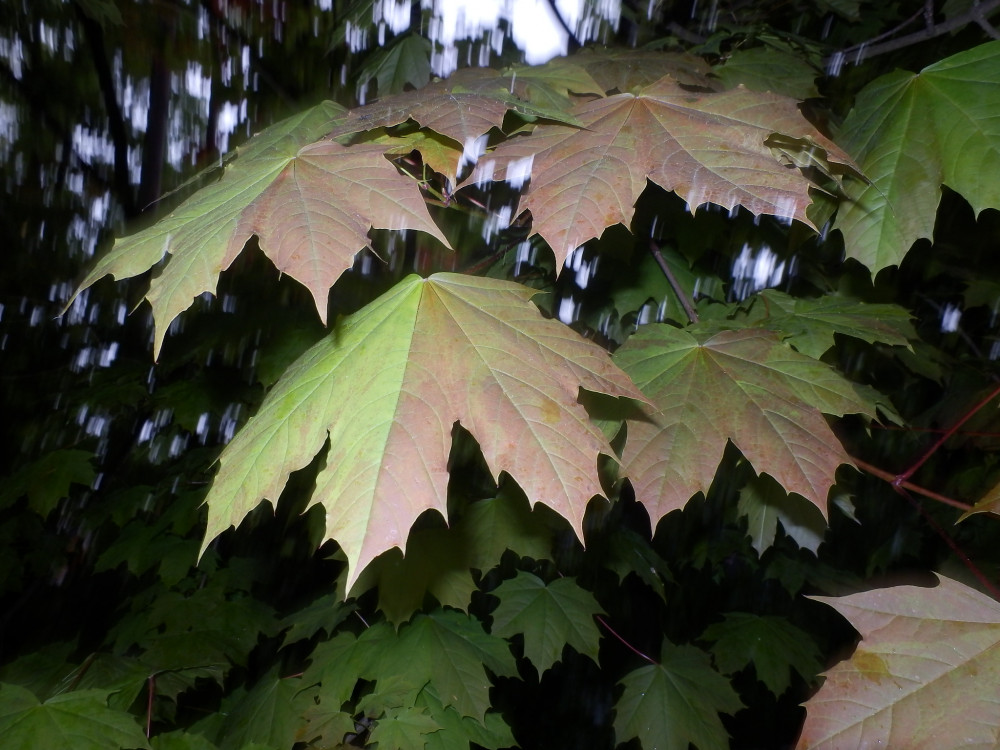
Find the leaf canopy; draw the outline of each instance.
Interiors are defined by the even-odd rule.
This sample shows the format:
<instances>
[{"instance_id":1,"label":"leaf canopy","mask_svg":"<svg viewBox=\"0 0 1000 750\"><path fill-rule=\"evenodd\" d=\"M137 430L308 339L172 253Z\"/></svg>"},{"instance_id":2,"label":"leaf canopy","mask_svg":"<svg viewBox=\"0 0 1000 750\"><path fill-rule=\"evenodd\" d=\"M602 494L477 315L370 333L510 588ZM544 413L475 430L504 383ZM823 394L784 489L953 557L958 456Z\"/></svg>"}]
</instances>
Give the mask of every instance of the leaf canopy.
<instances>
[{"instance_id":1,"label":"leaf canopy","mask_svg":"<svg viewBox=\"0 0 1000 750\"><path fill-rule=\"evenodd\" d=\"M329 439L330 446L312 498L326 510L326 535L342 546L350 564L348 589L372 558L393 547L404 547L411 524L429 508L447 516L447 466L453 426L458 421L477 439L494 477L504 470L515 478L530 498L540 499L567 519L582 539L582 518L589 500L602 492L596 468L598 454L614 455L609 443L577 401L579 389L644 400L642 394L600 348L556 321L546 320L529 301L536 291L514 283L452 274L438 274L425 280L413 275L348 319L291 365L256 414L223 452L220 470L206 500L210 510L206 542L239 521L263 499L277 500L290 473L308 464Z\"/></svg>"}]
</instances>

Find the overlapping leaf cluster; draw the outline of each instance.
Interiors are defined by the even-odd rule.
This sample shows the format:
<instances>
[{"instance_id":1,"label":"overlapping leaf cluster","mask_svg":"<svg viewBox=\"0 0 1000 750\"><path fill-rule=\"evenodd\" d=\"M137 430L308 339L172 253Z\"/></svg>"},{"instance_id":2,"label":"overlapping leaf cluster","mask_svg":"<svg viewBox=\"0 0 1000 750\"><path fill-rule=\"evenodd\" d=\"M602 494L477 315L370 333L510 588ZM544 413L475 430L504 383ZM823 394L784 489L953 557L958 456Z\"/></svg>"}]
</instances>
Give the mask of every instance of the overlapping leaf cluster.
<instances>
[{"instance_id":1,"label":"overlapping leaf cluster","mask_svg":"<svg viewBox=\"0 0 1000 750\"><path fill-rule=\"evenodd\" d=\"M669 321L639 326L644 294L618 295L618 321L635 318L602 346L542 312L539 290L504 278L499 258L487 276L452 273L409 276L346 317L329 320L330 292L381 230L421 233L417 244L461 255L467 239L449 213L471 212L494 182L520 195L521 221L482 214L489 239L525 226L550 250L557 269L619 224L638 233L638 202L655 189L676 193L693 212L705 204L811 226L813 198L844 199L836 216L849 254L877 269L897 261L928 228L942 182L974 199L976 211L1000 205L993 181L970 177L966 158L993 165L998 110L979 95L994 79L1000 48L996 42L912 76L877 81L864 91L835 143L803 117L793 99L740 86L740 57L723 68L724 89L696 59L656 55L663 69L589 53L536 69L471 72L350 111L328 102L272 127L248 142L211 182L153 227L118 241L82 282L154 272L147 295L156 323L154 352L158 357L172 322L254 243L282 273L305 287L329 333L295 357L224 452L207 497L208 524L201 555L213 565L213 540L287 493L304 499L296 509L319 530L313 543L335 542L346 565L336 592L281 619L242 590L219 597L210 587L168 592L138 603L114 635L114 655L98 665L80 667L69 693L41 680L29 691L9 669L0 690L0 734L27 745L60 745L70 736L103 737L101 746L149 747L127 712L141 689L170 705L202 679L222 685L248 662L257 638L278 639L290 663L306 663L294 677L277 668L224 696L219 713L176 734L177 747L334 747L346 742L396 748L506 748L516 741L490 696L498 684L533 671L539 680L560 661L600 663L611 633L595 581L608 570L666 600L672 596L668 564L632 531L588 522L588 508L623 514L625 479L652 525L710 495L722 464L743 478L738 509L749 533L691 556L724 560L726 543L767 553L779 531L814 553L821 543L839 467L854 461L833 427L838 418L901 420L876 389L849 379L824 357L844 336L902 354L917 340L904 309L829 295L807 300L768 290L741 304L693 294L694 277L671 278ZM802 747L858 743L866 720L878 721L879 740L909 746L925 729L930 679L950 679L984 693L997 674L996 612L965 588L946 580L932 592L828 600L854 622L867 641L810 702ZM744 705L729 677L751 675L777 697L820 669L808 636L785 619L732 610L719 621L675 643L662 637L641 666L616 673L614 740L650 747L721 747L729 736L722 715L735 716ZM555 536L586 543L603 564L601 575L563 576L552 563ZM384 619L349 629L353 602L375 587ZM903 629L919 634L920 675L896 665ZM457 466L475 467L483 497L455 496ZM13 494L43 509L52 505L26 471ZM120 551L106 565L125 559L138 575L168 564ZM940 90L961 100L962 122L945 126ZM988 699L954 712L967 725L989 710ZM90 481L74 455L60 482ZM996 720L980 725L970 742L996 742ZM935 114L917 123L900 113L921 104ZM951 661L932 658L924 650L936 639ZM956 609L954 628L930 627ZM857 708L859 672L868 691ZM152 747L172 747L166 733Z\"/></svg>"}]
</instances>

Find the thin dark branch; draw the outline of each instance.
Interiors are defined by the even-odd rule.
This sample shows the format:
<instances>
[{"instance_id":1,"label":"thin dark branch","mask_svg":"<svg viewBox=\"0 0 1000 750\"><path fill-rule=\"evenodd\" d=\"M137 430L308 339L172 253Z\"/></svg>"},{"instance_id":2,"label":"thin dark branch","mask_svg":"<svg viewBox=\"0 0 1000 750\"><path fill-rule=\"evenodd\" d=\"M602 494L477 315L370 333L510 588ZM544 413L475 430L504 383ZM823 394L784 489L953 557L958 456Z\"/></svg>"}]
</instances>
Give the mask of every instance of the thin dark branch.
<instances>
[{"instance_id":1,"label":"thin dark branch","mask_svg":"<svg viewBox=\"0 0 1000 750\"><path fill-rule=\"evenodd\" d=\"M660 267L684 310L690 323L695 323L699 322L699 318L692 304L688 299L686 294L669 267L656 244L651 238L649 244L650 251Z\"/></svg>"},{"instance_id":2,"label":"thin dark branch","mask_svg":"<svg viewBox=\"0 0 1000 750\"><path fill-rule=\"evenodd\" d=\"M599 624L631 651L638 656L649 663L655 665L659 663L632 645L614 630L608 624L601 616L594 615Z\"/></svg>"},{"instance_id":3,"label":"thin dark branch","mask_svg":"<svg viewBox=\"0 0 1000 750\"><path fill-rule=\"evenodd\" d=\"M114 147L114 175L117 198L128 218L138 214L133 198L129 173L128 154L129 141L123 114L119 105L112 72L106 53L103 30L100 24L88 16L75 2L74 7L88 44L91 49L91 56L97 76L108 120L108 131Z\"/></svg>"},{"instance_id":4,"label":"thin dark branch","mask_svg":"<svg viewBox=\"0 0 1000 750\"><path fill-rule=\"evenodd\" d=\"M690 44L699 45L705 43L706 38L687 29L683 26L675 22L670 22L667 27L669 32L678 38Z\"/></svg>"},{"instance_id":5,"label":"thin dark branch","mask_svg":"<svg viewBox=\"0 0 1000 750\"><path fill-rule=\"evenodd\" d=\"M1000 601L1000 588L989 579L943 528L927 511L923 506L919 503L904 489L900 485L893 488L914 506L928 525L942 538L951 550L994 598Z\"/></svg>"},{"instance_id":6,"label":"thin dark branch","mask_svg":"<svg viewBox=\"0 0 1000 750\"><path fill-rule=\"evenodd\" d=\"M964 511L971 511L973 506L921 487L908 481L899 482L899 487L924 496L936 501ZM852 456L851 458L858 468L890 483L894 483L898 476Z\"/></svg>"},{"instance_id":7,"label":"thin dark branch","mask_svg":"<svg viewBox=\"0 0 1000 750\"><path fill-rule=\"evenodd\" d=\"M989 403L1000 395L1000 385L971 409L939 438L919 459L904 472L896 477L893 481L894 486L901 487L903 483L910 479L915 472L967 421Z\"/></svg>"},{"instance_id":8,"label":"thin dark branch","mask_svg":"<svg viewBox=\"0 0 1000 750\"><path fill-rule=\"evenodd\" d=\"M925 6L917 15L925 18L925 26L920 30L895 39L873 44L873 41L884 38L884 34L862 43L836 52L826 58L825 64L828 68L835 64L845 62L857 64L869 58L908 47L950 33L971 23L986 24L986 16L1000 8L1000 0L988 0L974 5L967 11L940 24L933 24L933 13L928 20ZM904 26L912 22L912 18L904 22Z\"/></svg>"}]
</instances>

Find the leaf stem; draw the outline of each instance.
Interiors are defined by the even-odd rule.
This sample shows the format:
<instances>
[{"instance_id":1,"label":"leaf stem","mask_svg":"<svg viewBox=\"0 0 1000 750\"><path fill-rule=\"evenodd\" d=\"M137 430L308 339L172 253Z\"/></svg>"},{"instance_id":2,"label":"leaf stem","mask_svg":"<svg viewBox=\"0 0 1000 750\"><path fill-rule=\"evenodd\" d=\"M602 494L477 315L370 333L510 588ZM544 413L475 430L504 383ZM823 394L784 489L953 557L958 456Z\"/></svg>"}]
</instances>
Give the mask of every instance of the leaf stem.
<instances>
[{"instance_id":1,"label":"leaf stem","mask_svg":"<svg viewBox=\"0 0 1000 750\"><path fill-rule=\"evenodd\" d=\"M650 238L649 243L650 251L660 267L683 308L691 324L699 322L699 317L694 309L676 278L669 267L654 240Z\"/></svg>"},{"instance_id":2,"label":"leaf stem","mask_svg":"<svg viewBox=\"0 0 1000 750\"><path fill-rule=\"evenodd\" d=\"M929 498L964 511L971 510L973 506L929 490L907 481L903 481L897 485L895 484L898 476L852 456L851 458L859 468L866 472L884 480L896 487L920 494Z\"/></svg>"},{"instance_id":3,"label":"leaf stem","mask_svg":"<svg viewBox=\"0 0 1000 750\"><path fill-rule=\"evenodd\" d=\"M605 629L618 640L627 648L642 659L653 665L658 665L658 662L633 646L613 629L601 616L595 614L595 618L601 626Z\"/></svg>"},{"instance_id":4,"label":"leaf stem","mask_svg":"<svg viewBox=\"0 0 1000 750\"><path fill-rule=\"evenodd\" d=\"M958 431L960 427L979 411L1000 394L1000 385L970 410L950 428L911 466L904 472L896 476L892 482L893 486L899 488L954 434Z\"/></svg>"}]
</instances>

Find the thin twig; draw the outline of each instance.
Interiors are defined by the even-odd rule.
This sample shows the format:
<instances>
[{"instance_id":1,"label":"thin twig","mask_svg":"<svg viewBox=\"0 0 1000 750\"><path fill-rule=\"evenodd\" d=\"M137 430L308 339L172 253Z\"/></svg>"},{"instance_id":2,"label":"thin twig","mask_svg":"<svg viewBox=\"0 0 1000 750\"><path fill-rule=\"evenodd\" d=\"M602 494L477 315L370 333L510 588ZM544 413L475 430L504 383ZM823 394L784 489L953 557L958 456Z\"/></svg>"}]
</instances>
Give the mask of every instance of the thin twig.
<instances>
[{"instance_id":1,"label":"thin twig","mask_svg":"<svg viewBox=\"0 0 1000 750\"><path fill-rule=\"evenodd\" d=\"M1000 601L1000 588L986 577L986 576L941 526L927 511L923 506L919 503L901 486L894 485L894 489L914 506L921 515L923 519L946 543L952 551L966 567L980 582L994 598Z\"/></svg>"},{"instance_id":2,"label":"thin twig","mask_svg":"<svg viewBox=\"0 0 1000 750\"><path fill-rule=\"evenodd\" d=\"M950 428L911 466L904 472L896 477L893 481L893 486L900 487L954 434L958 431L961 426L991 401L1000 395L1000 385L985 398L970 410Z\"/></svg>"},{"instance_id":3,"label":"thin twig","mask_svg":"<svg viewBox=\"0 0 1000 750\"><path fill-rule=\"evenodd\" d=\"M687 297L683 289L672 272L661 253L654 240L650 239L649 244L650 251L660 267L684 310L690 323L695 323L699 322L699 317Z\"/></svg>"},{"instance_id":4,"label":"thin twig","mask_svg":"<svg viewBox=\"0 0 1000 750\"><path fill-rule=\"evenodd\" d=\"M659 663L633 646L613 629L608 624L601 616L595 614L595 619L612 635L631 651L644 660L653 665L658 665Z\"/></svg>"},{"instance_id":5,"label":"thin twig","mask_svg":"<svg viewBox=\"0 0 1000 750\"><path fill-rule=\"evenodd\" d=\"M904 480L898 487L917 493L929 498L964 511L972 510L973 506L929 490ZM852 461L862 470L886 481L895 486L897 476L852 456Z\"/></svg>"},{"instance_id":6,"label":"thin twig","mask_svg":"<svg viewBox=\"0 0 1000 750\"><path fill-rule=\"evenodd\" d=\"M939 24L933 24L933 16L927 23L924 7L916 15L925 17L925 26L920 30L898 38L877 44L871 44L875 40L884 38L884 34L867 41L839 51L827 57L824 63L828 68L834 60L850 62L850 57L856 57L855 65L865 59L894 51L947 34L971 23L985 24L987 15L1000 8L1000 0L989 0L973 5L968 11ZM911 18L902 25L910 24Z\"/></svg>"}]
</instances>

